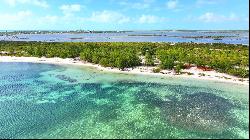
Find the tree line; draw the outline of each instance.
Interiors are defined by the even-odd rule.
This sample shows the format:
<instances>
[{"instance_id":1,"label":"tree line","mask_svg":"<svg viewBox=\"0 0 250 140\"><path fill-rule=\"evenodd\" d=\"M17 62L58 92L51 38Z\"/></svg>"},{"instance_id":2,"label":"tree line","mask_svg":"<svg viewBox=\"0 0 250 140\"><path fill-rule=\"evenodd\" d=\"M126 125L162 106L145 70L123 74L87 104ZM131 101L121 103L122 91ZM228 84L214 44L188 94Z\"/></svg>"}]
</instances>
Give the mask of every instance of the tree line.
<instances>
[{"instance_id":1,"label":"tree line","mask_svg":"<svg viewBox=\"0 0 250 140\"><path fill-rule=\"evenodd\" d=\"M178 43L174 44L167 43L127 42L92 42L94 43L86 42L51 42L53 43L45 42L12 42L0 41L0 50L3 55L28 56L39 57L49 57L72 58L79 57L83 60L92 63L99 64L106 67L116 67L121 69L143 65L148 66L156 66L161 69L173 69L179 72L187 66L192 64L198 66L214 69L217 71L241 77L249 77L249 47L244 45L237 45L217 43L210 44L186 43ZM142 64L142 56L146 60Z\"/></svg>"}]
</instances>

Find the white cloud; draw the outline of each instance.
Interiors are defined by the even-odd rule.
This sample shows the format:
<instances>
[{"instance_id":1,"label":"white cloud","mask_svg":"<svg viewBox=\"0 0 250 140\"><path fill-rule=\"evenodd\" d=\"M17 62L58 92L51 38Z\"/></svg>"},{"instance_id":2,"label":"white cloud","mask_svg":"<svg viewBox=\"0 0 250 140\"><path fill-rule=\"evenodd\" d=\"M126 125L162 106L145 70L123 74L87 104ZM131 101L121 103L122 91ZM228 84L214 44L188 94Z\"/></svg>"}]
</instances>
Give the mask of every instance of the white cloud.
<instances>
[{"instance_id":1,"label":"white cloud","mask_svg":"<svg viewBox=\"0 0 250 140\"><path fill-rule=\"evenodd\" d=\"M42 0L32 0L34 5L35 5L45 8L49 7L48 3L46 1Z\"/></svg>"},{"instance_id":2,"label":"white cloud","mask_svg":"<svg viewBox=\"0 0 250 140\"><path fill-rule=\"evenodd\" d=\"M9 21L17 21L22 20L32 15L32 13L31 12L27 10L28 11L20 11L16 13L10 14L5 13L7 14L0 14L0 19L4 19L4 20L0 22Z\"/></svg>"},{"instance_id":3,"label":"white cloud","mask_svg":"<svg viewBox=\"0 0 250 140\"><path fill-rule=\"evenodd\" d=\"M215 22L219 20L218 15L217 17L214 13L210 13L208 12L204 14L199 17L200 20L206 22Z\"/></svg>"},{"instance_id":4,"label":"white cloud","mask_svg":"<svg viewBox=\"0 0 250 140\"><path fill-rule=\"evenodd\" d=\"M207 5L216 4L220 2L220 0L197 0L196 2L196 6L198 6L198 7L203 5Z\"/></svg>"},{"instance_id":5,"label":"white cloud","mask_svg":"<svg viewBox=\"0 0 250 140\"><path fill-rule=\"evenodd\" d=\"M244 21L249 22L249 17L245 17L244 20Z\"/></svg>"},{"instance_id":6,"label":"white cloud","mask_svg":"<svg viewBox=\"0 0 250 140\"><path fill-rule=\"evenodd\" d=\"M91 17L86 20L97 22L106 23L120 23L118 24L126 23L130 21L130 18L118 12L113 11L109 11L106 10L102 11L93 12Z\"/></svg>"},{"instance_id":7,"label":"white cloud","mask_svg":"<svg viewBox=\"0 0 250 140\"><path fill-rule=\"evenodd\" d=\"M232 14L231 13L229 17L224 17L224 20L235 21L237 21L241 20L238 16L233 13Z\"/></svg>"},{"instance_id":8,"label":"white cloud","mask_svg":"<svg viewBox=\"0 0 250 140\"><path fill-rule=\"evenodd\" d=\"M66 16L68 16L75 12L77 12L81 11L81 8L82 6L78 4L73 4L71 5L62 5L60 8Z\"/></svg>"},{"instance_id":9,"label":"white cloud","mask_svg":"<svg viewBox=\"0 0 250 140\"><path fill-rule=\"evenodd\" d=\"M178 0L169 0L166 4L167 8L170 9L176 9L178 6Z\"/></svg>"},{"instance_id":10,"label":"white cloud","mask_svg":"<svg viewBox=\"0 0 250 140\"><path fill-rule=\"evenodd\" d=\"M48 1L42 0L4 0L4 2L11 6L15 6L19 4L28 4L37 6L45 8L48 8L49 6L47 2Z\"/></svg>"},{"instance_id":11,"label":"white cloud","mask_svg":"<svg viewBox=\"0 0 250 140\"><path fill-rule=\"evenodd\" d=\"M156 23L165 21L168 19L165 18L152 15L143 15L139 18L138 23L145 24L143 23L147 23L149 24Z\"/></svg>"},{"instance_id":12,"label":"white cloud","mask_svg":"<svg viewBox=\"0 0 250 140\"><path fill-rule=\"evenodd\" d=\"M150 8L150 5L156 0L144 0L141 2L131 2L125 1L119 2L119 4L127 7L127 8L140 9L138 10Z\"/></svg>"},{"instance_id":13,"label":"white cloud","mask_svg":"<svg viewBox=\"0 0 250 140\"><path fill-rule=\"evenodd\" d=\"M221 15L215 14L211 12L208 12L204 14L199 17L199 21L200 20L204 22L216 22L231 21L238 21L241 19L239 18L234 14L233 13L228 16Z\"/></svg>"},{"instance_id":14,"label":"white cloud","mask_svg":"<svg viewBox=\"0 0 250 140\"><path fill-rule=\"evenodd\" d=\"M47 15L47 16L42 17L39 19L39 23L49 23L54 24L60 20L60 17L56 16Z\"/></svg>"},{"instance_id":15,"label":"white cloud","mask_svg":"<svg viewBox=\"0 0 250 140\"><path fill-rule=\"evenodd\" d=\"M0 22L0 29L9 30L18 30L20 29L24 30L28 30L39 29L37 30L46 29L60 29L60 27L66 26L67 29L72 29L76 26L80 26L79 27L82 25L81 18L76 16L72 17L61 16L55 15L51 15L39 16L27 10L28 11L20 11L16 13L1 13L0 11L0 19L4 19L4 20Z\"/></svg>"},{"instance_id":16,"label":"white cloud","mask_svg":"<svg viewBox=\"0 0 250 140\"><path fill-rule=\"evenodd\" d=\"M130 23L149 24L158 23L162 22L167 21L167 18L155 16L153 15L144 15L144 14L137 18L127 17L129 16L124 15L121 13L115 11L111 11L105 10L104 11L100 11L94 12L92 13L91 17L87 18L81 18L82 21L89 21L103 23L119 23L117 24Z\"/></svg>"},{"instance_id":17,"label":"white cloud","mask_svg":"<svg viewBox=\"0 0 250 140\"><path fill-rule=\"evenodd\" d=\"M16 0L5 0L3 1L9 5L14 6L16 5Z\"/></svg>"},{"instance_id":18,"label":"white cloud","mask_svg":"<svg viewBox=\"0 0 250 140\"><path fill-rule=\"evenodd\" d=\"M19 27L26 26L30 26L30 24L29 24L31 20L32 14L33 16L32 12L31 12L27 10L28 11L20 11L16 13L0 13L0 19L5 19L0 22L0 29L13 29ZM27 25L24 25L25 24Z\"/></svg>"}]
</instances>

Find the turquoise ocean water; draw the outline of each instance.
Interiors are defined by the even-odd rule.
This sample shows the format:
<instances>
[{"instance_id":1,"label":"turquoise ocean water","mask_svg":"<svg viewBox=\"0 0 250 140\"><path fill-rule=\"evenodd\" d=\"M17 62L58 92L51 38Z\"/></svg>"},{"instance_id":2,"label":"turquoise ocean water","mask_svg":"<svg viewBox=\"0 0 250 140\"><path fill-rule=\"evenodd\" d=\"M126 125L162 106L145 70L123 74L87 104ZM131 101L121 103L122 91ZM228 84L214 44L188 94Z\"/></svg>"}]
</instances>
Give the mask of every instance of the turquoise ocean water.
<instances>
[{"instance_id":1,"label":"turquoise ocean water","mask_svg":"<svg viewBox=\"0 0 250 140\"><path fill-rule=\"evenodd\" d=\"M117 74L100 71L90 68L86 68L75 66L60 66L49 64L17 63L0 63L0 138L249 138L249 126L249 95L248 86L220 82L178 78L169 78L165 77L121 74Z\"/></svg>"}]
</instances>

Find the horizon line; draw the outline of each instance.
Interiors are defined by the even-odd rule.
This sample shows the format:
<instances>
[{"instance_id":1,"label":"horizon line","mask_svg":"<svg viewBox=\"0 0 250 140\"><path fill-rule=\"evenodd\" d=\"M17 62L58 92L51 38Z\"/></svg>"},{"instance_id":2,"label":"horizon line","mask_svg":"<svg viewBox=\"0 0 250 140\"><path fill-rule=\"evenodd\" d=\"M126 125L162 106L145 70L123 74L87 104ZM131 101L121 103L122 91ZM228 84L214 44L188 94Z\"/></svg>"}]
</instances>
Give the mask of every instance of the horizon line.
<instances>
[{"instance_id":1,"label":"horizon line","mask_svg":"<svg viewBox=\"0 0 250 140\"><path fill-rule=\"evenodd\" d=\"M59 30L55 29L21 29L15 30L17 29L12 30L14 29L7 29L3 30L5 29L0 29L0 31L249 31L249 29L159 29L149 30L143 29L127 30L98 30L82 29L72 29L68 30L58 29Z\"/></svg>"}]
</instances>

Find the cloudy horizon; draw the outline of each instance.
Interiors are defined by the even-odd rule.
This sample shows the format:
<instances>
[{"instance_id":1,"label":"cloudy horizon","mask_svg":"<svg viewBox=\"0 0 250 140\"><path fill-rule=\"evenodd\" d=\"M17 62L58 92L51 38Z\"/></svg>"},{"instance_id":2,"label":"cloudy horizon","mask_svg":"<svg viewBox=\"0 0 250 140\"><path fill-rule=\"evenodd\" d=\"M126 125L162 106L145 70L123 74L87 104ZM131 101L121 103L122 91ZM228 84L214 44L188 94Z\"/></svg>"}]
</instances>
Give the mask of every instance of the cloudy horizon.
<instances>
[{"instance_id":1,"label":"cloudy horizon","mask_svg":"<svg viewBox=\"0 0 250 140\"><path fill-rule=\"evenodd\" d=\"M0 0L0 30L81 30L160 30L177 30L181 29L192 30L248 30L249 22L249 0L176 0L101 0L97 2L93 0L73 0L69 1L65 0L14 0Z\"/></svg>"}]
</instances>

